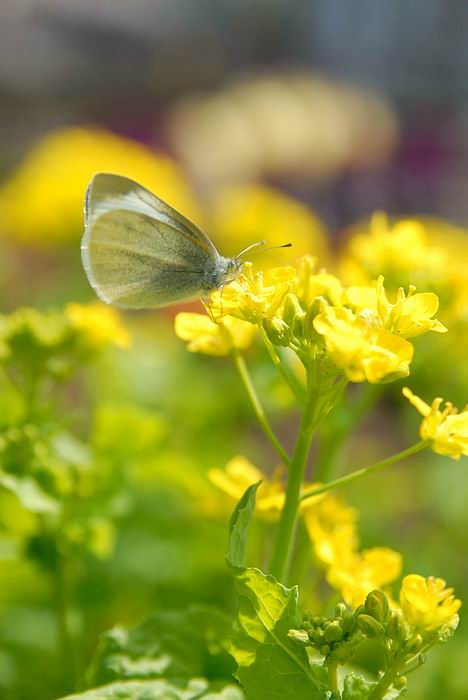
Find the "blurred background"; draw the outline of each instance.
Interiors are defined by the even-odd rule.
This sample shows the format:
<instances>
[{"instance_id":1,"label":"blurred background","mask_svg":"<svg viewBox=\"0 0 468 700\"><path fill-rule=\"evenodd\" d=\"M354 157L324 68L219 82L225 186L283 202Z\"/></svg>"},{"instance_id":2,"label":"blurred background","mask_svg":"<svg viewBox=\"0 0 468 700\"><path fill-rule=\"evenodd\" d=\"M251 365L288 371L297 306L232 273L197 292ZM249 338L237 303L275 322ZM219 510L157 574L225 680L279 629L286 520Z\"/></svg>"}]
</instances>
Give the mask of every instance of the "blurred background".
<instances>
[{"instance_id":1,"label":"blurred background","mask_svg":"<svg viewBox=\"0 0 468 700\"><path fill-rule=\"evenodd\" d=\"M0 289L3 314L24 306L46 310L93 299L79 260L84 189L96 171L117 172L139 181L199 224L228 256L254 241L293 242L293 249L267 254L262 262L289 264L306 251L352 283L364 279L356 273L356 262L365 267L367 243L353 243L355 233L367 233L369 217L378 210L396 218L417 217L426 236L416 259L392 267L396 285L411 282L437 290L443 300L441 320L453 318L453 290L466 286L468 211L468 54L466 50L468 6L457 0L355 0L132 0L1 0L0 11ZM222 502L206 478L208 468L222 468L233 455L243 453L269 473L275 462L257 431L229 363L188 354L171 329L174 310L154 313L125 315L134 342L129 350L110 349L56 400L65 407L75 441L73 455L60 453L66 463L85 459L118 475L119 492L106 501L106 525L71 573L72 616L79 668L88 665L100 632L118 623L134 624L152 610L204 601L232 610L234 605L223 561L227 520L233 501ZM385 476L385 488L374 480L346 493L351 503L360 508L363 544L395 547L405 555L405 571L443 576L468 601L466 466L433 455L418 458L409 475L402 467ZM0 697L10 700L48 700L71 690L51 662L57 659L56 629L47 558L35 518L6 490L0 494ZM414 369L413 386L427 401L440 394L462 406L466 400L467 300L457 295L457 335L429 341ZM335 472L377 459L414 439L418 419L400 405L400 383L380 400L372 420L363 423ZM427 667L413 678L408 697L414 700L467 697L468 679L461 660L468 654L468 629L463 623L453 642L435 652ZM272 414L286 442L291 439L295 416L288 396L262 354L254 349L250 358L256 382L269 399ZM442 248L457 280L433 273L431 246ZM1 400L4 428L14 422L8 391ZM77 443L93 444L93 457L83 456Z\"/></svg>"}]
</instances>

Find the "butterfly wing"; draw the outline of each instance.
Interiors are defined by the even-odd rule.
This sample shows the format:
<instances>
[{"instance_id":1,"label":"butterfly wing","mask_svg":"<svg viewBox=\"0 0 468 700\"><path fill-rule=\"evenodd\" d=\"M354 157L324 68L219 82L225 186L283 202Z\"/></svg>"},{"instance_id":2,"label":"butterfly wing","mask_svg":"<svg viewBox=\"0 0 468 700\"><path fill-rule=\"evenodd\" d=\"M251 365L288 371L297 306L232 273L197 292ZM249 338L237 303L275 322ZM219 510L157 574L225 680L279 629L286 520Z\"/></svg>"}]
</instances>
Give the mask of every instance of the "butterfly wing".
<instances>
[{"instance_id":1,"label":"butterfly wing","mask_svg":"<svg viewBox=\"0 0 468 700\"><path fill-rule=\"evenodd\" d=\"M216 266L219 255L211 242L196 226L174 209L137 183L121 176L101 173L93 178L86 193L85 212L85 231L81 245L82 258L85 271L91 284L100 298L108 303L113 303L124 308L149 308L162 306L195 296L200 291L207 268Z\"/></svg>"}]
</instances>

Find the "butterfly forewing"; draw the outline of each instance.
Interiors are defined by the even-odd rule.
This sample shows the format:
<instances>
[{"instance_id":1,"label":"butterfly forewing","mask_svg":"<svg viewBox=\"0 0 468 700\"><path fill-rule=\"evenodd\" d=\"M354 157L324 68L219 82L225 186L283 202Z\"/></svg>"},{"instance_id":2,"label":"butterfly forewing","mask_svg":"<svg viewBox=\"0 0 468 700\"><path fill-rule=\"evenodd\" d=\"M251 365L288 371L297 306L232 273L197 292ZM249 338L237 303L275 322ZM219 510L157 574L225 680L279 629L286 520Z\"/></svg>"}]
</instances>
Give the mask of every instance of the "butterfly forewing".
<instances>
[{"instance_id":1,"label":"butterfly forewing","mask_svg":"<svg viewBox=\"0 0 468 700\"><path fill-rule=\"evenodd\" d=\"M84 266L89 279L98 294L105 302L117 304L126 308L147 308L161 306L194 296L200 291L200 283L207 269L216 265L219 255L210 241L200 230L171 207L131 180L114 175L100 174L93 179L87 191L85 218L86 227L82 243L82 254Z\"/></svg>"}]
</instances>

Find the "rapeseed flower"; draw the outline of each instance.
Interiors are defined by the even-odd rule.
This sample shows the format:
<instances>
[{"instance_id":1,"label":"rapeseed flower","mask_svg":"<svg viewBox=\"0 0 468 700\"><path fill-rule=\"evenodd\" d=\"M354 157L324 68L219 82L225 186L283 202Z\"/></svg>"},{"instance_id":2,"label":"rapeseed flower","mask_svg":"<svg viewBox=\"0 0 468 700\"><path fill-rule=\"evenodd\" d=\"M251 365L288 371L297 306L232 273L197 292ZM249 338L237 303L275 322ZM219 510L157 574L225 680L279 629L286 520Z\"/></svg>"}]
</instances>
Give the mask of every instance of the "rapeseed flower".
<instances>
[{"instance_id":1,"label":"rapeseed flower","mask_svg":"<svg viewBox=\"0 0 468 700\"><path fill-rule=\"evenodd\" d=\"M327 571L327 579L331 586L339 591L347 604L354 608L364 603L368 594L375 589L381 589L393 582L401 574L402 560L401 554L389 548L383 547L376 547L360 552L350 552L341 559L333 561Z\"/></svg>"},{"instance_id":2,"label":"rapeseed flower","mask_svg":"<svg viewBox=\"0 0 468 700\"><path fill-rule=\"evenodd\" d=\"M175 317L175 331L177 336L188 343L187 347L190 352L198 352L209 355L222 356L228 355L232 348L245 349L251 344L255 331L255 327L245 321L229 316L220 319L216 322L205 315L196 313L182 312Z\"/></svg>"},{"instance_id":3,"label":"rapeseed flower","mask_svg":"<svg viewBox=\"0 0 468 700\"><path fill-rule=\"evenodd\" d=\"M116 309L98 302L96 302L86 305L75 303L68 304L65 308L65 314L68 318L72 326L79 331L90 345L94 347L101 347L107 345L114 345L122 348L126 348L130 345L131 339L129 334L122 324L120 316Z\"/></svg>"},{"instance_id":4,"label":"rapeseed flower","mask_svg":"<svg viewBox=\"0 0 468 700\"><path fill-rule=\"evenodd\" d=\"M396 335L405 338L415 337L429 331L433 331L442 333L447 332L447 328L438 320L433 318L439 308L439 301L437 295L433 293L416 293L415 285L410 285L407 296L402 286L398 289L395 302L391 303L388 299L384 286L384 278L380 274L375 287L351 287L346 290L345 296L346 302L362 315L370 315L378 320L379 325Z\"/></svg>"},{"instance_id":5,"label":"rapeseed flower","mask_svg":"<svg viewBox=\"0 0 468 700\"><path fill-rule=\"evenodd\" d=\"M378 318L371 313L367 314L361 313L357 315L347 308L324 306L322 312L315 317L313 324L316 331L323 336L328 354L338 367L342 369L350 381L356 382L367 381L371 383L386 382L409 375L409 368L413 355L413 346L406 340L393 334L388 330L381 327Z\"/></svg>"},{"instance_id":6,"label":"rapeseed flower","mask_svg":"<svg viewBox=\"0 0 468 700\"><path fill-rule=\"evenodd\" d=\"M357 510L349 506L339 497L332 494L324 494L313 499L307 499L302 508L302 514L308 534L313 544L317 558L327 566L346 555L355 550L358 544L358 538L356 526L358 515Z\"/></svg>"},{"instance_id":7,"label":"rapeseed flower","mask_svg":"<svg viewBox=\"0 0 468 700\"><path fill-rule=\"evenodd\" d=\"M407 285L416 280L417 283L438 291L441 286L441 280L447 280L449 267L448 253L443 247L431 245L426 227L422 221L415 219L404 219L391 223L384 213L376 213L371 218L368 232L354 234L349 241L342 266L342 271L347 281L366 285L383 273L390 288L397 289L402 282Z\"/></svg>"},{"instance_id":8,"label":"rapeseed flower","mask_svg":"<svg viewBox=\"0 0 468 700\"><path fill-rule=\"evenodd\" d=\"M74 127L56 130L47 135L33 147L23 162L0 189L0 205L2 213L2 229L17 240L32 245L45 246L77 239L81 235L83 226L83 200L85 189L92 176L99 172L124 173L126 177L136 180L197 223L202 223L199 207L179 166L168 157L154 153L144 146L130 139L124 138L98 127Z\"/></svg>"},{"instance_id":9,"label":"rapeseed flower","mask_svg":"<svg viewBox=\"0 0 468 700\"><path fill-rule=\"evenodd\" d=\"M449 401L445 403L445 407L441 412L440 407L444 399L440 398L435 398L430 406L412 392L406 387L402 390L403 394L424 417L420 427L420 435L423 440L428 440L434 452L452 457L457 460L463 455L468 456L468 405L460 414Z\"/></svg>"},{"instance_id":10,"label":"rapeseed flower","mask_svg":"<svg viewBox=\"0 0 468 700\"><path fill-rule=\"evenodd\" d=\"M281 306L287 294L291 291L296 275L295 268L288 266L272 268L264 272L253 272L251 263L247 262L244 266L243 272L234 282L220 290L213 293L209 305L210 312L216 318L226 315L230 315L253 324L259 324L266 318L272 318L278 315Z\"/></svg>"},{"instance_id":11,"label":"rapeseed flower","mask_svg":"<svg viewBox=\"0 0 468 700\"><path fill-rule=\"evenodd\" d=\"M399 596L400 605L406 621L418 631L423 633L439 631L446 629L455 629L458 623L458 612L462 602L453 596L453 588L446 588L446 583L443 579L430 576L426 578L415 573L404 577Z\"/></svg>"},{"instance_id":12,"label":"rapeseed flower","mask_svg":"<svg viewBox=\"0 0 468 700\"><path fill-rule=\"evenodd\" d=\"M262 481L258 489L256 500L256 509L261 513L279 513L284 503L284 484L279 470L271 478L265 477L259 469L243 456L239 455L230 460L224 469L209 469L208 474L209 480L219 489L236 500L240 499L248 487L257 482Z\"/></svg>"}]
</instances>

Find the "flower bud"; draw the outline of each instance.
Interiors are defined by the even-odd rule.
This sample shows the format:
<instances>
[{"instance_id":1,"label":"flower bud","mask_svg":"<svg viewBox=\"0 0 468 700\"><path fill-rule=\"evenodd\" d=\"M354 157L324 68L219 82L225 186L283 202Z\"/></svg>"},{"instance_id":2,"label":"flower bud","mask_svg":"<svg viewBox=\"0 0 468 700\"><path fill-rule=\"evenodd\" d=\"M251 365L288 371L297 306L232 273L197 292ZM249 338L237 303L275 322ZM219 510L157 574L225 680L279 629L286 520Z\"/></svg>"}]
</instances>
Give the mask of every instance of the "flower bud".
<instances>
[{"instance_id":1,"label":"flower bud","mask_svg":"<svg viewBox=\"0 0 468 700\"><path fill-rule=\"evenodd\" d=\"M367 637L371 639L376 638L380 638L384 636L385 630L382 624L376 620L372 616L365 614L361 614L358 618L358 625L361 630L365 635Z\"/></svg>"},{"instance_id":2,"label":"flower bud","mask_svg":"<svg viewBox=\"0 0 468 700\"><path fill-rule=\"evenodd\" d=\"M289 345L293 335L293 331L283 319L275 316L272 318L264 318L262 322L263 327L270 341L275 345L286 347Z\"/></svg>"},{"instance_id":3,"label":"flower bud","mask_svg":"<svg viewBox=\"0 0 468 700\"><path fill-rule=\"evenodd\" d=\"M410 635L410 628L408 624L404 619L402 612L396 609L392 610L390 619L386 625L386 632L388 636L399 644L406 641Z\"/></svg>"},{"instance_id":4,"label":"flower bud","mask_svg":"<svg viewBox=\"0 0 468 700\"><path fill-rule=\"evenodd\" d=\"M304 320L306 315L301 306L295 294L289 293L285 298L284 302L283 319L293 331L296 337L302 337L304 332Z\"/></svg>"},{"instance_id":5,"label":"flower bud","mask_svg":"<svg viewBox=\"0 0 468 700\"><path fill-rule=\"evenodd\" d=\"M389 619L390 610L387 596L382 592L378 590L374 590L367 595L364 606L365 612L379 622L385 623Z\"/></svg>"},{"instance_id":6,"label":"flower bud","mask_svg":"<svg viewBox=\"0 0 468 700\"><path fill-rule=\"evenodd\" d=\"M343 631L340 624L338 620L334 620L329 623L324 631L323 636L325 640L329 643L341 641L343 637Z\"/></svg>"}]
</instances>

